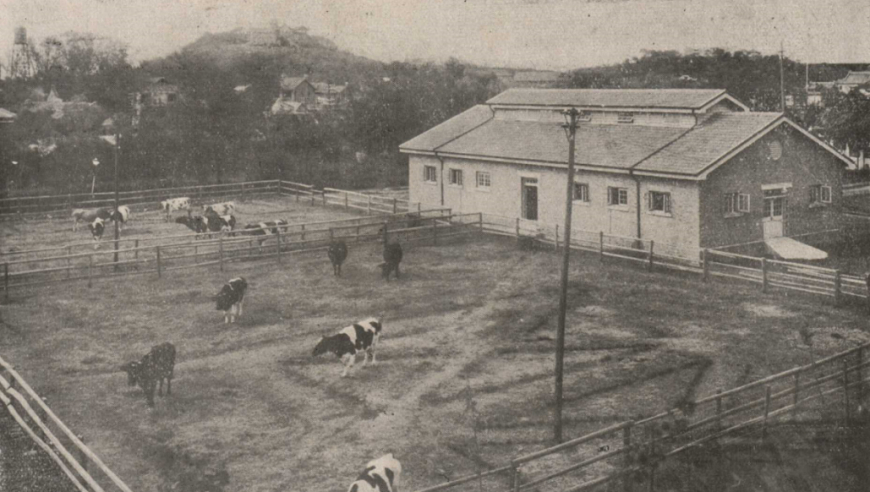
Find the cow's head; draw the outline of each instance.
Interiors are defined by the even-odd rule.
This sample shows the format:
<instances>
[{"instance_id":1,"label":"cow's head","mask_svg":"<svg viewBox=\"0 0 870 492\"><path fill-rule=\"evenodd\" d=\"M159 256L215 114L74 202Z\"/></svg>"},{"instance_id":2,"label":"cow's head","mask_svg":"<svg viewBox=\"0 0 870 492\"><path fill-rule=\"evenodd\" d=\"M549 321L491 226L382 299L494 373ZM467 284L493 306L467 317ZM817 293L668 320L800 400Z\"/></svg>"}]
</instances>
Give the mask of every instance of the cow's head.
<instances>
[{"instance_id":1,"label":"cow's head","mask_svg":"<svg viewBox=\"0 0 870 492\"><path fill-rule=\"evenodd\" d=\"M121 370L127 373L128 386L133 386L137 384L138 380L140 364L137 360L133 362L130 362L121 366Z\"/></svg>"},{"instance_id":2,"label":"cow's head","mask_svg":"<svg viewBox=\"0 0 870 492\"><path fill-rule=\"evenodd\" d=\"M313 350L312 355L317 356L321 355L329 351L329 343L330 339L323 335L321 339L318 343Z\"/></svg>"}]
</instances>

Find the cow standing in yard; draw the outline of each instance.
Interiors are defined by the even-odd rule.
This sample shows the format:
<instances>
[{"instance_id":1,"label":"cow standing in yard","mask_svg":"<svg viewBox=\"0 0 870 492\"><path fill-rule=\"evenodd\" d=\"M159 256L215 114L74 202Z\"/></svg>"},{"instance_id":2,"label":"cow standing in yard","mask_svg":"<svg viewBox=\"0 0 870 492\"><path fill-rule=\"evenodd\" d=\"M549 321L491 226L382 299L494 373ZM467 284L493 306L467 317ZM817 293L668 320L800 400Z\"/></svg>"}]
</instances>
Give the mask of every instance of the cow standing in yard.
<instances>
[{"instance_id":1,"label":"cow standing in yard","mask_svg":"<svg viewBox=\"0 0 870 492\"><path fill-rule=\"evenodd\" d=\"M237 277L227 282L222 288L216 297L216 309L225 312L225 323L234 323L236 318L242 315L244 299L248 285L246 281L243 277Z\"/></svg>"},{"instance_id":2,"label":"cow standing in yard","mask_svg":"<svg viewBox=\"0 0 870 492\"><path fill-rule=\"evenodd\" d=\"M258 242L261 247L263 243L269 236L278 234L279 228L289 225L284 219L277 219L279 220L262 222L255 224L247 224L241 234L247 235L258 236Z\"/></svg>"},{"instance_id":3,"label":"cow standing in yard","mask_svg":"<svg viewBox=\"0 0 870 492\"><path fill-rule=\"evenodd\" d=\"M73 231L77 231L78 225L79 222L83 222L88 224L93 223L95 219L101 219L104 221L110 220L113 214L109 209L101 208L97 208L95 209L74 209L72 212L72 217L74 222Z\"/></svg>"},{"instance_id":4,"label":"cow standing in yard","mask_svg":"<svg viewBox=\"0 0 870 492\"><path fill-rule=\"evenodd\" d=\"M345 242L341 240L334 240L330 242L327 253L333 267L335 276L341 276L341 267L348 254L348 250Z\"/></svg>"},{"instance_id":5,"label":"cow standing in yard","mask_svg":"<svg viewBox=\"0 0 870 492\"><path fill-rule=\"evenodd\" d=\"M154 392L159 382L158 395L162 396L163 381L166 380L167 389L166 394L171 394L171 381L174 375L174 369L176 354L176 350L173 344L167 342L153 347L140 361L130 362L121 366L121 370L127 373L129 386L139 385L144 390L149 407L154 405Z\"/></svg>"},{"instance_id":6,"label":"cow standing in yard","mask_svg":"<svg viewBox=\"0 0 870 492\"><path fill-rule=\"evenodd\" d=\"M388 281L392 272L395 271L395 276L398 280L400 276L399 266L403 257L403 251L401 245L398 243L389 243L384 245L383 255L384 261L380 266L382 270L382 277Z\"/></svg>"},{"instance_id":7,"label":"cow standing in yard","mask_svg":"<svg viewBox=\"0 0 870 492\"><path fill-rule=\"evenodd\" d=\"M338 334L328 337L324 336L315 347L312 354L316 356L329 352L333 353L343 361L345 367L340 377L345 377L354 364L358 352L363 351L364 355L363 367L365 366L370 355L372 365L376 364L375 355L375 348L378 343L382 328L380 320L372 317L344 328Z\"/></svg>"},{"instance_id":8,"label":"cow standing in yard","mask_svg":"<svg viewBox=\"0 0 870 492\"><path fill-rule=\"evenodd\" d=\"M119 206L117 210L112 213L111 220L118 222L120 231L123 229L123 224L125 224L132 219L132 215L129 207L125 206Z\"/></svg>"},{"instance_id":9,"label":"cow standing in yard","mask_svg":"<svg viewBox=\"0 0 870 492\"><path fill-rule=\"evenodd\" d=\"M210 232L230 232L234 230L236 225L236 219L234 215L219 215L210 208L209 208L204 215L207 220L207 227Z\"/></svg>"},{"instance_id":10,"label":"cow standing in yard","mask_svg":"<svg viewBox=\"0 0 870 492\"><path fill-rule=\"evenodd\" d=\"M369 462L356 480L349 487L348 492L397 492L402 469L400 462L390 453Z\"/></svg>"},{"instance_id":11,"label":"cow standing in yard","mask_svg":"<svg viewBox=\"0 0 870 492\"><path fill-rule=\"evenodd\" d=\"M180 197L165 200L160 202L161 208L165 213L165 220L168 222L171 216L171 212L179 210L190 210L190 206L191 200L187 197Z\"/></svg>"},{"instance_id":12,"label":"cow standing in yard","mask_svg":"<svg viewBox=\"0 0 870 492\"><path fill-rule=\"evenodd\" d=\"M228 201L230 202L225 202L208 205L203 205L203 215L208 216L212 214L220 216L225 215L230 215L234 213L236 209L236 204L232 201Z\"/></svg>"},{"instance_id":13,"label":"cow standing in yard","mask_svg":"<svg viewBox=\"0 0 870 492\"><path fill-rule=\"evenodd\" d=\"M182 224L198 234L202 234L208 232L209 228L208 224L208 220L206 217L198 216L192 216L188 210L188 216L177 217L175 221L177 223ZM201 236L197 236L198 239Z\"/></svg>"},{"instance_id":14,"label":"cow standing in yard","mask_svg":"<svg viewBox=\"0 0 870 492\"><path fill-rule=\"evenodd\" d=\"M102 218L93 219L95 220L87 225L92 235L94 242L94 249L98 249L99 245L99 242L101 239L105 230L105 224Z\"/></svg>"}]
</instances>

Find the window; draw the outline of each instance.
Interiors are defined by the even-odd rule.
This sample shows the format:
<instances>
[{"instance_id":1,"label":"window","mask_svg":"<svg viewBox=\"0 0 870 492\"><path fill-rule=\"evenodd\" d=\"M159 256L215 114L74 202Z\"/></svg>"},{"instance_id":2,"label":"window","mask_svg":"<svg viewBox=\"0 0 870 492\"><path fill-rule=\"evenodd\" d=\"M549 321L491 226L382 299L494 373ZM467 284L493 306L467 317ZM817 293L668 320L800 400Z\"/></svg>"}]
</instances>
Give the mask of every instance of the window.
<instances>
[{"instance_id":1,"label":"window","mask_svg":"<svg viewBox=\"0 0 870 492\"><path fill-rule=\"evenodd\" d=\"M588 184L584 183L576 183L575 181L574 185L573 196L573 200L575 201L588 203L590 201L589 194L589 188Z\"/></svg>"},{"instance_id":2,"label":"window","mask_svg":"<svg viewBox=\"0 0 870 492\"><path fill-rule=\"evenodd\" d=\"M462 170L450 169L449 172L449 184L459 186L463 186L463 181Z\"/></svg>"},{"instance_id":3,"label":"window","mask_svg":"<svg viewBox=\"0 0 870 492\"><path fill-rule=\"evenodd\" d=\"M725 196L724 213L727 215L735 215L750 212L750 198L749 194L741 193L727 193Z\"/></svg>"},{"instance_id":4,"label":"window","mask_svg":"<svg viewBox=\"0 0 870 492\"><path fill-rule=\"evenodd\" d=\"M491 185L491 177L490 173L486 172L482 172L478 171L476 174L476 184L478 188L483 188L488 189Z\"/></svg>"},{"instance_id":5,"label":"window","mask_svg":"<svg viewBox=\"0 0 870 492\"><path fill-rule=\"evenodd\" d=\"M649 210L653 212L659 212L667 214L671 214L671 200L670 193L658 192L649 192Z\"/></svg>"},{"instance_id":6,"label":"window","mask_svg":"<svg viewBox=\"0 0 870 492\"><path fill-rule=\"evenodd\" d=\"M830 186L816 185L810 187L810 204L828 203L832 203L832 192Z\"/></svg>"},{"instance_id":7,"label":"window","mask_svg":"<svg viewBox=\"0 0 870 492\"><path fill-rule=\"evenodd\" d=\"M633 113L627 112L620 112L617 119L618 123L631 123L634 121L634 117Z\"/></svg>"},{"instance_id":8,"label":"window","mask_svg":"<svg viewBox=\"0 0 870 492\"><path fill-rule=\"evenodd\" d=\"M628 193L626 188L612 187L608 187L608 205L627 205L628 197Z\"/></svg>"},{"instance_id":9,"label":"window","mask_svg":"<svg viewBox=\"0 0 870 492\"><path fill-rule=\"evenodd\" d=\"M771 160L777 161L782 157L783 149L782 143L778 140L773 140L768 144L769 156Z\"/></svg>"},{"instance_id":10,"label":"window","mask_svg":"<svg viewBox=\"0 0 870 492\"><path fill-rule=\"evenodd\" d=\"M424 181L429 182L433 182L431 183L437 182L437 170L435 166L424 166Z\"/></svg>"}]
</instances>

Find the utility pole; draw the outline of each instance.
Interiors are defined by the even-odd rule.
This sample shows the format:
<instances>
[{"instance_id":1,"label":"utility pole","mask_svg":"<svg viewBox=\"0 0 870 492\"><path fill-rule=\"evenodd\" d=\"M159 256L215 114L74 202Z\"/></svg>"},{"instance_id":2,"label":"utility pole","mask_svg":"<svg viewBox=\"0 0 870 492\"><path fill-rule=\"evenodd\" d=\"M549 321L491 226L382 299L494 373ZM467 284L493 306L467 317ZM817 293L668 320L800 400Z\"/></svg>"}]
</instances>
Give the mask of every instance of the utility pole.
<instances>
[{"instance_id":1,"label":"utility pole","mask_svg":"<svg viewBox=\"0 0 870 492\"><path fill-rule=\"evenodd\" d=\"M116 130L115 135L114 171L114 187L115 191L114 200L114 210L113 214L114 218L114 270L119 270L118 265L119 255L118 251L119 247L119 217L114 214L118 214L119 204L118 171L118 166L120 147L120 132Z\"/></svg>"},{"instance_id":2,"label":"utility pole","mask_svg":"<svg viewBox=\"0 0 870 492\"><path fill-rule=\"evenodd\" d=\"M569 147L566 201L564 231L564 245L562 262L561 283L556 348L555 375L555 409L554 438L557 443L562 442L563 373L563 367L567 302L567 296L573 202L574 176L575 142L578 112L575 107L562 112L568 122L563 127L566 131Z\"/></svg>"},{"instance_id":3,"label":"utility pole","mask_svg":"<svg viewBox=\"0 0 870 492\"><path fill-rule=\"evenodd\" d=\"M785 114L785 105L784 82L784 67L783 69L784 50L783 41L781 41L780 58L780 81L781 103L781 112Z\"/></svg>"}]
</instances>

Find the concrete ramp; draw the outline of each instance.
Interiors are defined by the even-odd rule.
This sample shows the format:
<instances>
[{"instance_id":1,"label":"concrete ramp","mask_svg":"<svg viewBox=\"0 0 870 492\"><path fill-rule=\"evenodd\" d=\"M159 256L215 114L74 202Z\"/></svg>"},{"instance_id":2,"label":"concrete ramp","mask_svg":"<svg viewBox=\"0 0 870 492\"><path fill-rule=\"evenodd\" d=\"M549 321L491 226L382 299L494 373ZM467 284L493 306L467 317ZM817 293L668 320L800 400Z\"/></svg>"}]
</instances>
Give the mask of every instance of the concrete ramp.
<instances>
[{"instance_id":1,"label":"concrete ramp","mask_svg":"<svg viewBox=\"0 0 870 492\"><path fill-rule=\"evenodd\" d=\"M787 237L779 237L765 240L765 243L770 252L785 260L822 260L828 257L827 253L821 250Z\"/></svg>"}]
</instances>

